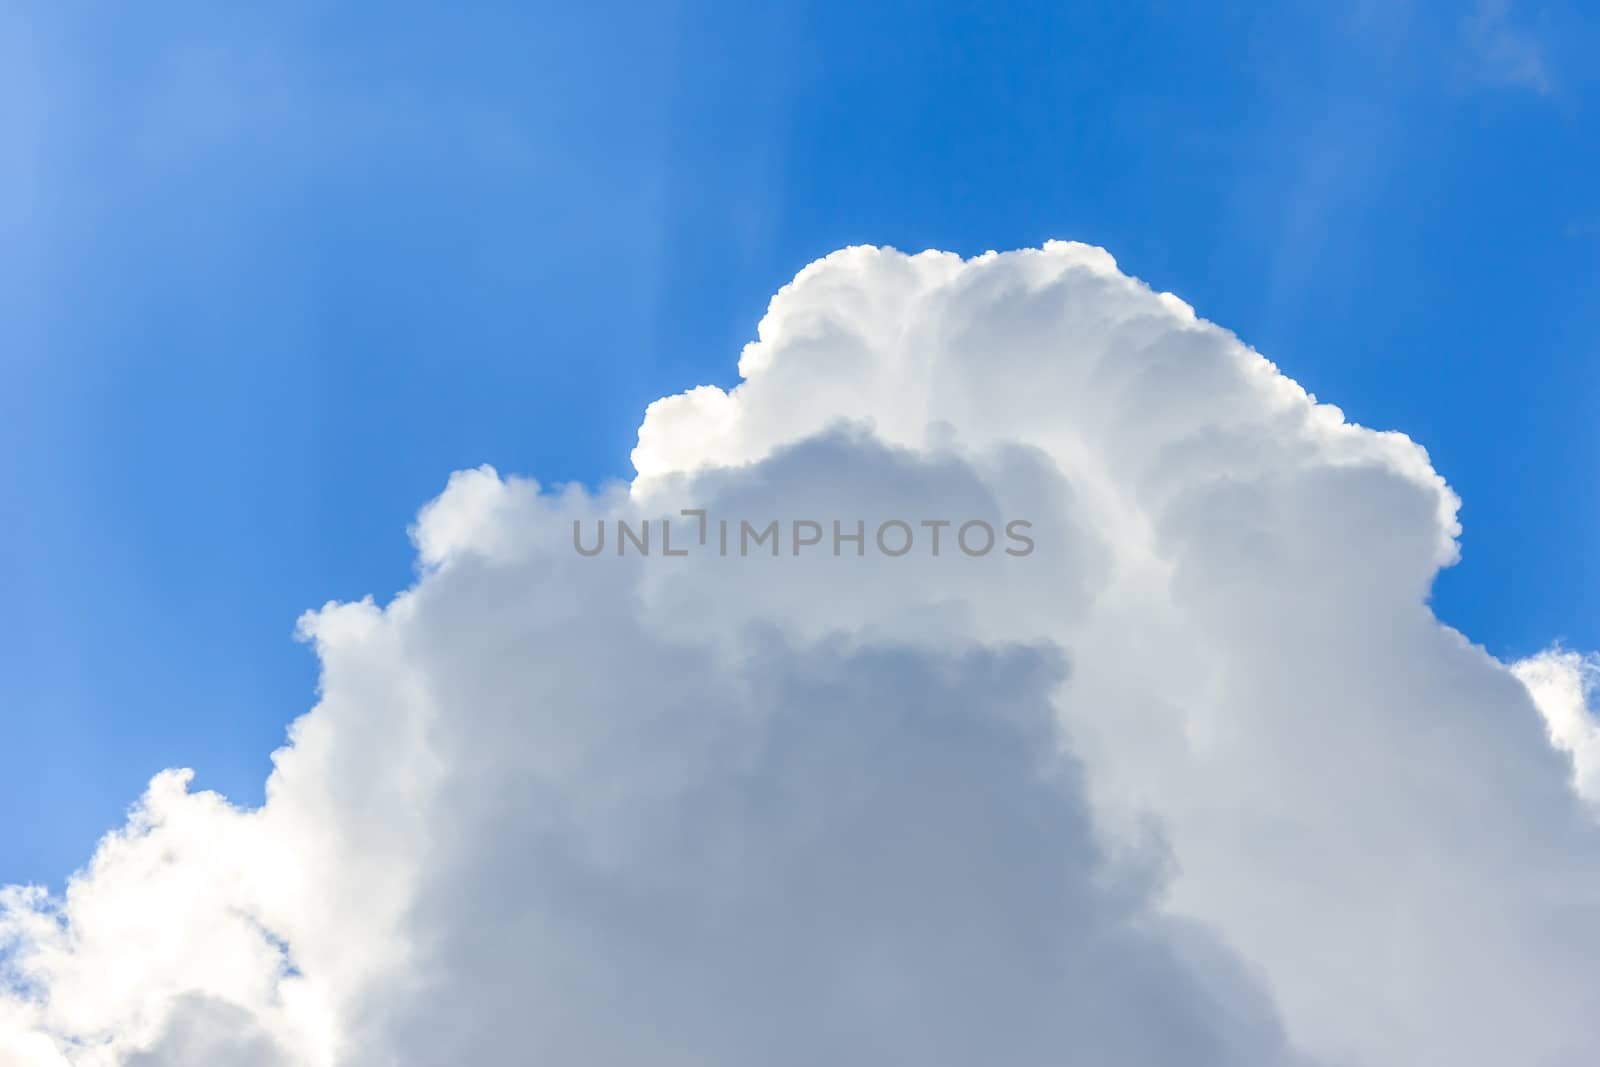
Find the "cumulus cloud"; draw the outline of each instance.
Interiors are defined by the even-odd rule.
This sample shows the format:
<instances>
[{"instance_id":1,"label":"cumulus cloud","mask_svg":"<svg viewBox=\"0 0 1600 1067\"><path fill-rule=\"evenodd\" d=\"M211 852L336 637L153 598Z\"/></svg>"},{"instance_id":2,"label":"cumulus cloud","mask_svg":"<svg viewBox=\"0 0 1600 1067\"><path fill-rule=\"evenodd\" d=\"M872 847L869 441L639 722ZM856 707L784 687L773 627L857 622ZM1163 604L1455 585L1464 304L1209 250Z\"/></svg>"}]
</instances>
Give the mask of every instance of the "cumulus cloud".
<instances>
[{"instance_id":1,"label":"cumulus cloud","mask_svg":"<svg viewBox=\"0 0 1600 1067\"><path fill-rule=\"evenodd\" d=\"M863 1064L1411 1065L1589 1064L1600 1030L1588 991L1600 953L1600 829L1577 793L1595 752L1581 658L1558 652L1509 669L1433 618L1425 602L1435 572L1456 559L1456 499L1413 441L1352 425L1181 301L1129 279L1101 249L1057 242L1035 250L974 258L852 247L810 265L775 296L730 392L705 386L650 405L627 486L552 489L485 469L458 473L417 519L418 581L388 603L330 604L302 621L323 665L319 703L293 726L259 810L243 811L167 773L58 899L15 887L0 902L0 1057L32 1067L552 1062L621 1065ZM1032 551L967 553L949 539L960 523L1029 522ZM653 553L576 553L572 532L653 527ZM780 523L780 550L716 551L722 520ZM902 556L877 552L872 531L898 520L921 540ZM795 546L795 521L816 523L820 544ZM833 548L834 520L866 540ZM686 555L662 554L663 522Z\"/></svg>"},{"instance_id":2,"label":"cumulus cloud","mask_svg":"<svg viewBox=\"0 0 1600 1067\"><path fill-rule=\"evenodd\" d=\"M1527 687L1545 721L1552 743L1570 756L1573 766L1573 783L1579 793L1592 803L1600 805L1600 722L1595 718L1594 697L1600 690L1600 656L1586 656L1557 647L1513 664L1513 672Z\"/></svg>"}]
</instances>

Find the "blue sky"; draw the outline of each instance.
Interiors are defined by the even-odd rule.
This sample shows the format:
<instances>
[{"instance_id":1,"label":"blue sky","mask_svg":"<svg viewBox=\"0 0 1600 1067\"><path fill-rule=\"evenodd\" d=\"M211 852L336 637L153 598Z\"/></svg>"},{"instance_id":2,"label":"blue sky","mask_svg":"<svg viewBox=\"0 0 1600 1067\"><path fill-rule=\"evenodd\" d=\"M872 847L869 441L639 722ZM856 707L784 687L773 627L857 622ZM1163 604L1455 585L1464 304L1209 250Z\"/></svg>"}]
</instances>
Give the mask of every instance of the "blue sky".
<instances>
[{"instance_id":1,"label":"blue sky","mask_svg":"<svg viewBox=\"0 0 1600 1067\"><path fill-rule=\"evenodd\" d=\"M1412 434L1464 498L1464 559L1436 587L1437 613L1501 656L1525 655L1559 638L1575 648L1600 648L1597 328L1600 324L1600 91L1590 59L1600 47L1600 15L1577 4L1083 5L1044 10L965 4L480 5L472 18L419 7L150 5L109 17L84 5L19 4L0 14L0 468L6 493L0 605L0 881L60 881L161 767L195 766L199 784L254 804L283 727L314 700L314 658L290 639L297 614L333 598L386 597L410 580L409 520L454 469L483 463L553 481L622 477L645 403L700 382L732 384L734 360L773 291L809 260L849 242L981 252L1067 237L1105 245L1128 271L1182 296L1358 422Z\"/></svg>"}]
</instances>

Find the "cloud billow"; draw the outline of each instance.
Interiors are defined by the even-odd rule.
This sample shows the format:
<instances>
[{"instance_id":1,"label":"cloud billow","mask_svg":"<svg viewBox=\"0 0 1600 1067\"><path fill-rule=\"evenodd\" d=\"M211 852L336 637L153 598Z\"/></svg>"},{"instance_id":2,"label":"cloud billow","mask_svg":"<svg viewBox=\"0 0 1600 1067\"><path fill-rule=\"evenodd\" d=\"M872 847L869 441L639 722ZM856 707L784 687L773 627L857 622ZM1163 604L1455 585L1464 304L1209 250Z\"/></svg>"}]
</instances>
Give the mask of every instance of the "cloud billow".
<instances>
[{"instance_id":1,"label":"cloud billow","mask_svg":"<svg viewBox=\"0 0 1600 1067\"><path fill-rule=\"evenodd\" d=\"M322 663L321 698L278 754L263 808L243 812L169 771L58 900L17 888L0 899L8 990L0 996L0 1061L34 1067L552 1062L618 1065L884 1064L1587 1065L1600 1034L1588 989L1600 957L1600 829L1582 796L1595 735L1583 658L1557 651L1512 671L1436 620L1425 605L1433 575L1456 558L1456 499L1414 442L1345 423L1225 331L1122 273L1103 250L1054 242L1036 250L976 257L852 247L810 265L774 298L730 392L706 386L650 405L627 486L551 489L483 469L458 473L417 519L418 581L387 604L331 604L302 621ZM572 523L635 522L687 508L740 518L1029 520L1037 549L1025 556L584 556L572 551Z\"/></svg>"}]
</instances>

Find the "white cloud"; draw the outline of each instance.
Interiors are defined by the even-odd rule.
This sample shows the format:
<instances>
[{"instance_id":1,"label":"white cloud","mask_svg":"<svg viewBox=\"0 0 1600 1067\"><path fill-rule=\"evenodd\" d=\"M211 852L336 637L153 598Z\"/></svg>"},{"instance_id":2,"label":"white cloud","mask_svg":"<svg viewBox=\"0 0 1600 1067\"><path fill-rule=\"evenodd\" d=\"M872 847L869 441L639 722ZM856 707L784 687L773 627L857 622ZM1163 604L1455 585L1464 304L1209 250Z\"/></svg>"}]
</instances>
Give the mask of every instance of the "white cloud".
<instances>
[{"instance_id":1,"label":"white cloud","mask_svg":"<svg viewBox=\"0 0 1600 1067\"><path fill-rule=\"evenodd\" d=\"M1571 788L1571 760L1593 734L1561 675L1511 671L1432 618L1424 599L1436 569L1455 560L1456 500L1412 441L1350 425L1187 305L1124 276L1103 250L1054 242L1043 249L974 258L850 248L809 266L774 298L732 392L704 388L652 404L640 432L632 486L556 493L485 469L457 474L414 529L423 574L393 603L328 605L303 624L323 663L322 698L278 755L264 808L244 813L168 774L58 902L13 889L0 912L14 991L0 998L0 1050L30 1067L543 1062L625 1065L942 1064L1587 1065L1600 1032L1586 993L1600 955L1600 831ZM1030 556L849 555L578 557L571 522L660 517L687 507L748 520L1029 519L1038 547Z\"/></svg>"},{"instance_id":2,"label":"white cloud","mask_svg":"<svg viewBox=\"0 0 1600 1067\"><path fill-rule=\"evenodd\" d=\"M1600 657L1554 648L1515 663L1512 670L1526 685L1546 723L1551 741L1572 758L1574 786L1583 797L1600 805L1600 721L1596 720L1593 699L1600 686Z\"/></svg>"}]
</instances>

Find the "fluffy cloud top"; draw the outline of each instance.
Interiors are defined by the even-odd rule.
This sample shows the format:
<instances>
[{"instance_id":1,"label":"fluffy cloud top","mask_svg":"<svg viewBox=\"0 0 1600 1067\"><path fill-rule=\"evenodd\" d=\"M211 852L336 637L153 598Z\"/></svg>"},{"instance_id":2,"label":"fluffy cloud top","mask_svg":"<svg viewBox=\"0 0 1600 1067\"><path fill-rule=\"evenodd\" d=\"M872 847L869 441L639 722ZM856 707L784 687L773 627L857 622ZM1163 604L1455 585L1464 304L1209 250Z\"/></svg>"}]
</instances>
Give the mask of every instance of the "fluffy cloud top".
<instances>
[{"instance_id":1,"label":"fluffy cloud top","mask_svg":"<svg viewBox=\"0 0 1600 1067\"><path fill-rule=\"evenodd\" d=\"M166 773L58 900L18 887L1 897L0 1062L28 1067L351 1067L509 1062L730 1067L791 1064L1476 1065L1593 1063L1600 1032L1591 983L1600 958L1600 831L1574 784L1596 795L1592 663L1558 650L1509 669L1433 618L1425 600L1436 569L1455 560L1457 501L1413 441L1352 425L1182 302L1125 276L1103 250L1056 242L1041 249L975 258L852 247L810 265L774 298L730 392L706 386L651 404L640 431L631 486L553 491L485 469L459 473L417 519L418 582L388 603L331 604L303 620L323 665L320 702L293 726L259 810L245 812ZM792 548L793 524L951 524L1029 522L1031 553L884 553ZM666 520L687 556L574 552L573 530ZM784 528L782 551L720 554L698 543L684 509Z\"/></svg>"},{"instance_id":2,"label":"fluffy cloud top","mask_svg":"<svg viewBox=\"0 0 1600 1067\"><path fill-rule=\"evenodd\" d=\"M1600 721L1596 721L1592 699L1600 689L1600 656L1584 656L1571 651L1554 648L1513 665L1513 673L1526 684L1545 720L1552 743L1571 757L1573 764L1573 781L1578 792L1593 804L1600 805Z\"/></svg>"}]
</instances>

